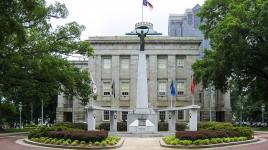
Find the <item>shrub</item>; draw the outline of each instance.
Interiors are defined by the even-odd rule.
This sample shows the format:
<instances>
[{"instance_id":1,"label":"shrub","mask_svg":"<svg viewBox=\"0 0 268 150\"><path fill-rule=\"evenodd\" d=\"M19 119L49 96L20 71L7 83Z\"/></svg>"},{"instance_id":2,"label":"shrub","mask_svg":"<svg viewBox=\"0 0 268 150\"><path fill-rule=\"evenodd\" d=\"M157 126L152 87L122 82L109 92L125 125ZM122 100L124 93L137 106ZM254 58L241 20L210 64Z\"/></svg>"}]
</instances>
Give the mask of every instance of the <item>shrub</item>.
<instances>
[{"instance_id":1,"label":"shrub","mask_svg":"<svg viewBox=\"0 0 268 150\"><path fill-rule=\"evenodd\" d=\"M85 145L86 143L86 141L81 141L80 143L81 145Z\"/></svg>"},{"instance_id":2,"label":"shrub","mask_svg":"<svg viewBox=\"0 0 268 150\"><path fill-rule=\"evenodd\" d=\"M102 141L101 144L101 146L106 146L107 144L107 142L106 141Z\"/></svg>"},{"instance_id":3,"label":"shrub","mask_svg":"<svg viewBox=\"0 0 268 150\"><path fill-rule=\"evenodd\" d=\"M28 137L29 139L34 138L38 138L47 136L48 131L50 131L50 129L46 127L40 127L40 128L33 130L28 134Z\"/></svg>"},{"instance_id":4,"label":"shrub","mask_svg":"<svg viewBox=\"0 0 268 150\"><path fill-rule=\"evenodd\" d=\"M223 138L223 142L227 143L231 142L230 139L231 138Z\"/></svg>"},{"instance_id":5,"label":"shrub","mask_svg":"<svg viewBox=\"0 0 268 150\"><path fill-rule=\"evenodd\" d=\"M229 132L221 131L177 131L176 134L176 138L180 139L181 140L190 140L194 141L195 140L202 139L219 138L228 137L232 137L236 134L233 134L229 135Z\"/></svg>"},{"instance_id":6,"label":"shrub","mask_svg":"<svg viewBox=\"0 0 268 150\"><path fill-rule=\"evenodd\" d=\"M78 145L79 141L78 140L74 140L71 144L73 146L74 146Z\"/></svg>"},{"instance_id":7,"label":"shrub","mask_svg":"<svg viewBox=\"0 0 268 150\"><path fill-rule=\"evenodd\" d=\"M175 125L176 131L183 131L187 128L187 124L185 123L176 123L176 127Z\"/></svg>"},{"instance_id":8,"label":"shrub","mask_svg":"<svg viewBox=\"0 0 268 150\"><path fill-rule=\"evenodd\" d=\"M158 131L168 131L168 123L166 122L158 122Z\"/></svg>"},{"instance_id":9,"label":"shrub","mask_svg":"<svg viewBox=\"0 0 268 150\"><path fill-rule=\"evenodd\" d=\"M249 139L253 138L253 130L249 127L236 127L232 130L239 132L241 134L238 136L247 137Z\"/></svg>"},{"instance_id":10,"label":"shrub","mask_svg":"<svg viewBox=\"0 0 268 150\"><path fill-rule=\"evenodd\" d=\"M223 143L223 139L221 138L216 138L217 143Z\"/></svg>"},{"instance_id":11,"label":"shrub","mask_svg":"<svg viewBox=\"0 0 268 150\"><path fill-rule=\"evenodd\" d=\"M211 140L210 138L210 143L215 144L217 144L219 142L215 139L217 138L212 138Z\"/></svg>"},{"instance_id":12,"label":"shrub","mask_svg":"<svg viewBox=\"0 0 268 150\"><path fill-rule=\"evenodd\" d=\"M103 130L110 131L110 123L101 123L98 127L98 129Z\"/></svg>"},{"instance_id":13,"label":"shrub","mask_svg":"<svg viewBox=\"0 0 268 150\"><path fill-rule=\"evenodd\" d=\"M225 130L229 128L231 128L234 126L230 123L218 122L199 122L198 125L198 130Z\"/></svg>"},{"instance_id":14,"label":"shrub","mask_svg":"<svg viewBox=\"0 0 268 150\"><path fill-rule=\"evenodd\" d=\"M200 145L202 140L200 138L199 140L195 140L194 139L193 144L198 145Z\"/></svg>"},{"instance_id":15,"label":"shrub","mask_svg":"<svg viewBox=\"0 0 268 150\"><path fill-rule=\"evenodd\" d=\"M190 140L179 140L179 143L182 145L191 145L192 143L192 141Z\"/></svg>"},{"instance_id":16,"label":"shrub","mask_svg":"<svg viewBox=\"0 0 268 150\"><path fill-rule=\"evenodd\" d=\"M127 131L127 122L117 122L117 130L120 131ZM110 125L110 124L109 123L109 125Z\"/></svg>"},{"instance_id":17,"label":"shrub","mask_svg":"<svg viewBox=\"0 0 268 150\"><path fill-rule=\"evenodd\" d=\"M205 140L201 140L200 144L203 145L208 145L209 143L209 139L203 139Z\"/></svg>"},{"instance_id":18,"label":"shrub","mask_svg":"<svg viewBox=\"0 0 268 150\"><path fill-rule=\"evenodd\" d=\"M97 141L101 141L108 137L108 132L103 130L100 131L49 131L48 133L48 137L56 138L60 138L74 140L84 141L88 142L90 141L94 142Z\"/></svg>"},{"instance_id":19,"label":"shrub","mask_svg":"<svg viewBox=\"0 0 268 150\"><path fill-rule=\"evenodd\" d=\"M97 140L94 144L94 145L99 146L100 146L101 143L98 141Z\"/></svg>"}]
</instances>

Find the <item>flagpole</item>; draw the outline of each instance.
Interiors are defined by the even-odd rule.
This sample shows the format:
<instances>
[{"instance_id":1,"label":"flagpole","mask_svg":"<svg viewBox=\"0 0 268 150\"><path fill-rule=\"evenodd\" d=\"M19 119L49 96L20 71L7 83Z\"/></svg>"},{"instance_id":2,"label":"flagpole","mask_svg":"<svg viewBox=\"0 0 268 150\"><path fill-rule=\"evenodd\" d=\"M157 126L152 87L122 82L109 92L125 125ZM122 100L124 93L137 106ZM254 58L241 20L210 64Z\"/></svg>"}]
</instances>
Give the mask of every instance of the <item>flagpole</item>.
<instances>
[{"instance_id":1,"label":"flagpole","mask_svg":"<svg viewBox=\"0 0 268 150\"><path fill-rule=\"evenodd\" d=\"M173 107L172 104L172 98L173 96L171 94L171 109Z\"/></svg>"},{"instance_id":2,"label":"flagpole","mask_svg":"<svg viewBox=\"0 0 268 150\"><path fill-rule=\"evenodd\" d=\"M142 23L143 21L143 0L142 2Z\"/></svg>"}]
</instances>

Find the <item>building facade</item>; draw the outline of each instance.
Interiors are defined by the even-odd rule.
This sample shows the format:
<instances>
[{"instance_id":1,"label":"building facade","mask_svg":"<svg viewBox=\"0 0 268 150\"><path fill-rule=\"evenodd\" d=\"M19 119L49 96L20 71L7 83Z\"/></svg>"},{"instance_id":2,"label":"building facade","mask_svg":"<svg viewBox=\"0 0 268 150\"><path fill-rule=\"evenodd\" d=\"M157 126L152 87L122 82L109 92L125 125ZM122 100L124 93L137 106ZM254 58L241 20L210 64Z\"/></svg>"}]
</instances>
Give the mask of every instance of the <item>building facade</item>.
<instances>
[{"instance_id":1,"label":"building facade","mask_svg":"<svg viewBox=\"0 0 268 150\"><path fill-rule=\"evenodd\" d=\"M206 49L210 49L209 40L205 38L203 34L199 29L200 22L200 18L197 15L201 7L197 4L191 9L186 9L185 13L183 14L170 14L168 22L168 35L174 37L200 37L202 40L202 42L199 49L199 58L203 59L204 55L204 50ZM224 94L217 90L213 89L213 87L210 87L202 91L204 100L202 105L201 106L202 110L200 113L201 119L206 120L210 120L210 116L212 116L211 119L215 121L230 121L231 119L231 107L229 106L230 100L230 93L228 92Z\"/></svg>"},{"instance_id":2,"label":"building facade","mask_svg":"<svg viewBox=\"0 0 268 150\"><path fill-rule=\"evenodd\" d=\"M147 71L148 85L149 107L156 110L171 107L177 107L188 106L192 104L192 100L190 90L191 77L193 73L191 67L199 56L199 50L201 39L197 37L179 37L157 36L148 36L146 39L145 49L147 62ZM94 56L90 57L87 61L74 61L75 65L82 69L89 69L91 75L97 87L97 98L94 102L94 105L105 107L113 107L125 109L134 109L136 106L137 78L138 56L140 45L138 36L104 36L102 37L90 37L88 41L90 42L94 50ZM76 98L72 100L62 94L58 96L57 117L57 122L69 121L76 122L85 122L85 109ZM225 94L217 94L216 101L209 101L216 107L220 107L214 110L223 112L222 121L228 121L228 115L225 108L230 108L230 104L229 93ZM195 94L195 104L201 105L200 116L200 120L207 119L206 112L208 101L201 86L197 86ZM108 122L110 119L109 111L96 111L96 123ZM189 118L187 110L176 111L177 121L187 122ZM128 111L118 112L118 122L127 120ZM158 117L159 121L167 121L168 117L168 112L158 112ZM172 79L175 83L176 95L171 98L170 91L170 84ZM114 81L115 93L112 95L111 86Z\"/></svg>"}]
</instances>

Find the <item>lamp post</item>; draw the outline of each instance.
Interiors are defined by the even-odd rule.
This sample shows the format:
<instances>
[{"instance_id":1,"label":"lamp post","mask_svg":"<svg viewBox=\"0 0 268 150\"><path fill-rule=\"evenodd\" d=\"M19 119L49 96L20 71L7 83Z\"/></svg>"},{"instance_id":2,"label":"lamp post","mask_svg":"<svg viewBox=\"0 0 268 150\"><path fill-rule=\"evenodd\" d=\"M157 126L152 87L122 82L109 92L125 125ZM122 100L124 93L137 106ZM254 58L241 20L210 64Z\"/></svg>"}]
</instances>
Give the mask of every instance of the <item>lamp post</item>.
<instances>
[{"instance_id":1,"label":"lamp post","mask_svg":"<svg viewBox=\"0 0 268 150\"><path fill-rule=\"evenodd\" d=\"M265 108L265 104L262 104L261 108L262 114L262 125L264 122L264 116Z\"/></svg>"},{"instance_id":2,"label":"lamp post","mask_svg":"<svg viewBox=\"0 0 268 150\"><path fill-rule=\"evenodd\" d=\"M21 118L22 106L21 101L19 104L20 117L20 128L22 128Z\"/></svg>"}]
</instances>

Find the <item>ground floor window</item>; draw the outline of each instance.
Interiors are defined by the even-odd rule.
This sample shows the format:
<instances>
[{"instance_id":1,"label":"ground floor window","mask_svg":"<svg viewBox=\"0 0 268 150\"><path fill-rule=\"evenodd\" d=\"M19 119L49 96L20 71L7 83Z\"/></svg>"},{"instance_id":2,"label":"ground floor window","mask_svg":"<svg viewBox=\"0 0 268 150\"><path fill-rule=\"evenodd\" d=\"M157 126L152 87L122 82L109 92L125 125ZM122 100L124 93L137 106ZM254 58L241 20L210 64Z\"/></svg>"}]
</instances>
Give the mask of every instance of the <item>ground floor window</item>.
<instances>
[{"instance_id":1,"label":"ground floor window","mask_svg":"<svg viewBox=\"0 0 268 150\"><path fill-rule=\"evenodd\" d=\"M103 110L103 121L109 121L110 119L110 111L105 110L104 112Z\"/></svg>"},{"instance_id":2,"label":"ground floor window","mask_svg":"<svg viewBox=\"0 0 268 150\"><path fill-rule=\"evenodd\" d=\"M72 112L64 112L63 116L64 115L63 117L63 121L66 122L72 122Z\"/></svg>"},{"instance_id":3,"label":"ground floor window","mask_svg":"<svg viewBox=\"0 0 268 150\"><path fill-rule=\"evenodd\" d=\"M164 122L166 118L165 119L166 115L166 112L164 111L160 111L159 114L159 118L161 122Z\"/></svg>"},{"instance_id":4,"label":"ground floor window","mask_svg":"<svg viewBox=\"0 0 268 150\"><path fill-rule=\"evenodd\" d=\"M178 120L184 120L184 110L178 110Z\"/></svg>"},{"instance_id":5,"label":"ground floor window","mask_svg":"<svg viewBox=\"0 0 268 150\"><path fill-rule=\"evenodd\" d=\"M123 111L122 114L122 121L127 121L127 117L128 113L127 111Z\"/></svg>"}]
</instances>

